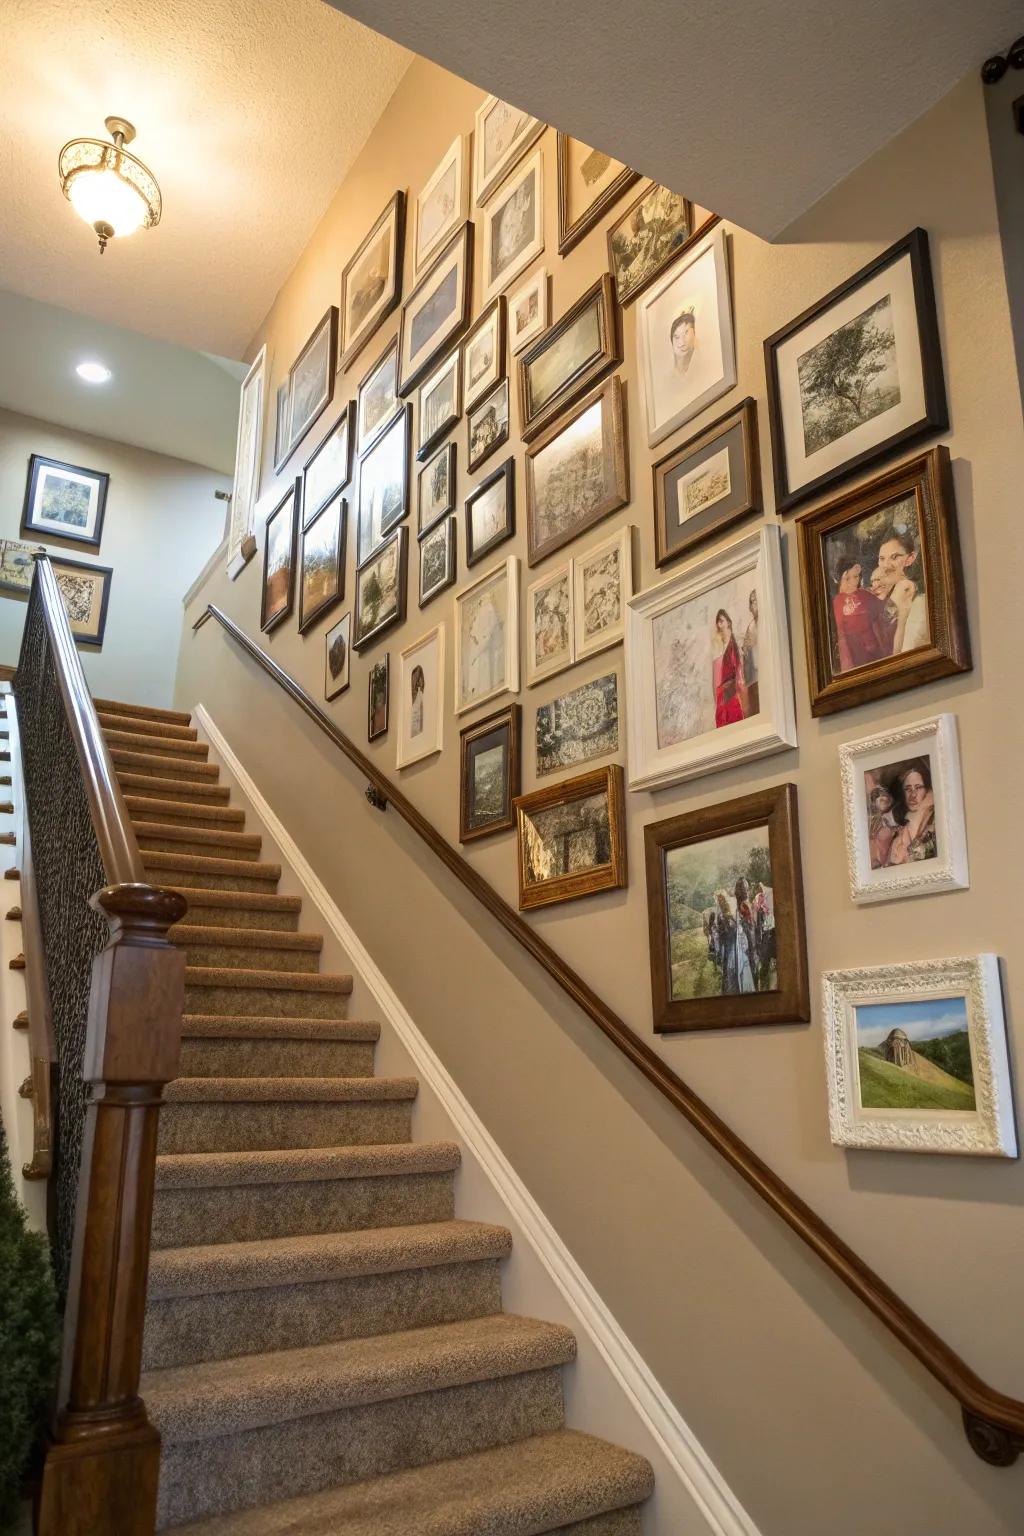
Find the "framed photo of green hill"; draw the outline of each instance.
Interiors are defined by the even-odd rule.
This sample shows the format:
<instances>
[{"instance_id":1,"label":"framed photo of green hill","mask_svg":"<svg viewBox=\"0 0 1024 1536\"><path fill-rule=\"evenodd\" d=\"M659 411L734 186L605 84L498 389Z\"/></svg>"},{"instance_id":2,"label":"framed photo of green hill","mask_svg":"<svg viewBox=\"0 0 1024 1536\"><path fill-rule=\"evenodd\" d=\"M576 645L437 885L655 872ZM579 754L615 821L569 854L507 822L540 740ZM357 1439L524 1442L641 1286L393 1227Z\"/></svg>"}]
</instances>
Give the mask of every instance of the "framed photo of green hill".
<instances>
[{"instance_id":1,"label":"framed photo of green hill","mask_svg":"<svg viewBox=\"0 0 1024 1536\"><path fill-rule=\"evenodd\" d=\"M1015 1157L1018 1151L998 958L984 955L824 973L823 1000L831 1140L837 1145L853 1148Z\"/></svg>"}]
</instances>

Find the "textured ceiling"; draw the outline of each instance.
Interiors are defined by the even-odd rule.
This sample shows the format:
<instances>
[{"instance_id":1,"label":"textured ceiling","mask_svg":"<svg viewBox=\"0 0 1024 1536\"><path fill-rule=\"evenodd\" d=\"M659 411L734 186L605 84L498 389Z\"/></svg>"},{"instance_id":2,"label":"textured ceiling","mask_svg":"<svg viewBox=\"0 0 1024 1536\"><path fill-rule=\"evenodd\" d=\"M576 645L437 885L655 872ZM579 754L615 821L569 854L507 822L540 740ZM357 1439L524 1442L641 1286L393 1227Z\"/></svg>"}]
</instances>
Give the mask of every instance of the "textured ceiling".
<instances>
[{"instance_id":1,"label":"textured ceiling","mask_svg":"<svg viewBox=\"0 0 1024 1536\"><path fill-rule=\"evenodd\" d=\"M402 49L316 0L67 0L0 0L0 206L0 287L68 306L85 314L219 354L241 356L410 61ZM139 130L134 148L161 184L165 212L160 226L114 242L101 259L93 236L60 194L56 157L65 140L80 136L103 136L106 115L125 115Z\"/></svg>"},{"instance_id":2,"label":"textured ceiling","mask_svg":"<svg viewBox=\"0 0 1024 1536\"><path fill-rule=\"evenodd\" d=\"M475 0L328 0L331 4L463 77L771 239L810 205L1024 27L1020 0L693 0L518 0L513 4L482 5Z\"/></svg>"}]
</instances>

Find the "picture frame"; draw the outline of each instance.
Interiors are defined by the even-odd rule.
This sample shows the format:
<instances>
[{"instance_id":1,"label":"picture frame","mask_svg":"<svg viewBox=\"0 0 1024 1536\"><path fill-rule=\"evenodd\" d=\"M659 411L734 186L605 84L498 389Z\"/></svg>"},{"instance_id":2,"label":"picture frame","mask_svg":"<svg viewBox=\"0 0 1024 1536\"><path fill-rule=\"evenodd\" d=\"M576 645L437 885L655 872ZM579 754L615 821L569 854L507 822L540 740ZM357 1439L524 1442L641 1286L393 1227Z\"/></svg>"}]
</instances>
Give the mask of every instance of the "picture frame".
<instances>
[{"instance_id":1,"label":"picture frame","mask_svg":"<svg viewBox=\"0 0 1024 1536\"><path fill-rule=\"evenodd\" d=\"M655 1033L805 1023L811 1018L796 785L787 783L647 824L644 829L653 1022Z\"/></svg>"},{"instance_id":2,"label":"picture frame","mask_svg":"<svg viewBox=\"0 0 1024 1536\"><path fill-rule=\"evenodd\" d=\"M96 550L100 547L110 477L108 473L70 464L35 453L30 453L20 531L47 539L67 541Z\"/></svg>"},{"instance_id":3,"label":"picture frame","mask_svg":"<svg viewBox=\"0 0 1024 1536\"><path fill-rule=\"evenodd\" d=\"M442 445L417 473L417 530L420 538L443 517L454 511L456 496L456 443L449 442Z\"/></svg>"},{"instance_id":4,"label":"picture frame","mask_svg":"<svg viewBox=\"0 0 1024 1536\"><path fill-rule=\"evenodd\" d=\"M718 215L696 207L687 199L650 180L635 200L609 228L607 233L608 265L613 278L618 302L623 309L632 304L683 251L703 237L718 221Z\"/></svg>"},{"instance_id":5,"label":"picture frame","mask_svg":"<svg viewBox=\"0 0 1024 1536\"><path fill-rule=\"evenodd\" d=\"M550 294L549 271L545 265L534 270L508 299L507 308L510 351L513 355L517 354L547 329L550 322Z\"/></svg>"},{"instance_id":6,"label":"picture frame","mask_svg":"<svg viewBox=\"0 0 1024 1536\"><path fill-rule=\"evenodd\" d=\"M434 448L451 430L462 414L462 373L460 348L455 348L419 387L417 399L417 458L421 461L429 457Z\"/></svg>"},{"instance_id":7,"label":"picture frame","mask_svg":"<svg viewBox=\"0 0 1024 1536\"><path fill-rule=\"evenodd\" d=\"M1018 1150L999 963L994 953L824 972L822 988L830 1135L834 1145L858 1149L1016 1158Z\"/></svg>"},{"instance_id":8,"label":"picture frame","mask_svg":"<svg viewBox=\"0 0 1024 1536\"><path fill-rule=\"evenodd\" d=\"M401 769L440 753L443 747L445 674L444 663L444 626L442 623L402 649L399 654L399 695L396 764Z\"/></svg>"},{"instance_id":9,"label":"picture frame","mask_svg":"<svg viewBox=\"0 0 1024 1536\"><path fill-rule=\"evenodd\" d=\"M796 524L812 716L823 716L972 668L949 451L940 444L800 517Z\"/></svg>"},{"instance_id":10,"label":"picture frame","mask_svg":"<svg viewBox=\"0 0 1024 1536\"><path fill-rule=\"evenodd\" d=\"M514 798L521 793L521 705L512 703L486 717L463 728L460 733L460 843L464 844L515 828Z\"/></svg>"},{"instance_id":11,"label":"picture frame","mask_svg":"<svg viewBox=\"0 0 1024 1536\"><path fill-rule=\"evenodd\" d=\"M340 492L306 523L300 535L299 608L298 630L302 635L344 599L347 532L347 503Z\"/></svg>"},{"instance_id":12,"label":"picture frame","mask_svg":"<svg viewBox=\"0 0 1024 1536\"><path fill-rule=\"evenodd\" d=\"M528 445L526 455L527 561L533 567L629 502L629 467L621 380L615 376L566 412Z\"/></svg>"},{"instance_id":13,"label":"picture frame","mask_svg":"<svg viewBox=\"0 0 1024 1536\"><path fill-rule=\"evenodd\" d=\"M360 461L357 507L357 565L361 566L379 550L393 528L405 519L409 511L409 476L410 470L411 406L405 405L402 412L381 434Z\"/></svg>"},{"instance_id":14,"label":"picture frame","mask_svg":"<svg viewBox=\"0 0 1024 1536\"><path fill-rule=\"evenodd\" d=\"M101 649L105 635L113 573L112 567L86 562L52 554L49 557L52 570L61 592L71 631L77 645Z\"/></svg>"},{"instance_id":15,"label":"picture frame","mask_svg":"<svg viewBox=\"0 0 1024 1536\"><path fill-rule=\"evenodd\" d=\"M927 233L917 227L767 339L764 348L776 507L780 514L924 438L948 430L949 419Z\"/></svg>"},{"instance_id":16,"label":"picture frame","mask_svg":"<svg viewBox=\"0 0 1024 1536\"><path fill-rule=\"evenodd\" d=\"M344 267L341 275L339 368L345 370L402 300L404 236L406 204L404 191L396 191Z\"/></svg>"},{"instance_id":17,"label":"picture frame","mask_svg":"<svg viewBox=\"0 0 1024 1536\"><path fill-rule=\"evenodd\" d=\"M490 701L507 692L514 694L519 692L519 562L517 556L511 556L478 577L455 596L455 713L460 714Z\"/></svg>"},{"instance_id":18,"label":"picture frame","mask_svg":"<svg viewBox=\"0 0 1024 1536\"><path fill-rule=\"evenodd\" d=\"M480 216L483 222L483 302L487 303L507 288L544 250L544 218L543 151L539 146L505 181Z\"/></svg>"},{"instance_id":19,"label":"picture frame","mask_svg":"<svg viewBox=\"0 0 1024 1536\"><path fill-rule=\"evenodd\" d=\"M403 403L398 391L398 367L399 341L397 335L375 361L359 383L357 390L357 408L355 438L357 455L361 458L402 410Z\"/></svg>"},{"instance_id":20,"label":"picture frame","mask_svg":"<svg viewBox=\"0 0 1024 1536\"><path fill-rule=\"evenodd\" d=\"M265 342L248 370L240 389L238 422L228 532L227 567L229 576L234 580L255 551L255 541L253 537L254 513L259 491L265 402L268 378L268 350ZM243 554L243 543L247 546L248 554Z\"/></svg>"},{"instance_id":21,"label":"picture frame","mask_svg":"<svg viewBox=\"0 0 1024 1536\"><path fill-rule=\"evenodd\" d=\"M467 412L467 467L470 473L475 472L496 450L509 440L509 381L505 377L474 408Z\"/></svg>"},{"instance_id":22,"label":"picture frame","mask_svg":"<svg viewBox=\"0 0 1024 1536\"><path fill-rule=\"evenodd\" d=\"M370 743L387 733L389 726L389 653L386 653L371 665L368 676L367 713L367 738Z\"/></svg>"},{"instance_id":23,"label":"picture frame","mask_svg":"<svg viewBox=\"0 0 1024 1536\"><path fill-rule=\"evenodd\" d=\"M652 448L736 386L737 374L726 231L720 224L701 240L689 246L649 285L637 302L636 321L638 364L648 444Z\"/></svg>"},{"instance_id":24,"label":"picture frame","mask_svg":"<svg viewBox=\"0 0 1024 1536\"><path fill-rule=\"evenodd\" d=\"M466 173L466 135L459 134L453 141L416 199L414 211L413 265L415 281L424 274L433 258L469 214L469 179Z\"/></svg>"},{"instance_id":25,"label":"picture frame","mask_svg":"<svg viewBox=\"0 0 1024 1536\"><path fill-rule=\"evenodd\" d=\"M485 204L510 170L544 132L546 125L535 118L490 94L477 109L475 116L474 149L474 199L477 205Z\"/></svg>"},{"instance_id":26,"label":"picture frame","mask_svg":"<svg viewBox=\"0 0 1024 1536\"><path fill-rule=\"evenodd\" d=\"M264 532L264 562L261 595L261 632L269 633L288 617L294 605L296 549L298 514L302 486L301 477L296 477L267 517Z\"/></svg>"},{"instance_id":27,"label":"picture frame","mask_svg":"<svg viewBox=\"0 0 1024 1536\"><path fill-rule=\"evenodd\" d=\"M558 224L558 252L563 256L576 246L641 176L617 160L559 131L557 137ZM583 198L579 198L579 183L582 183Z\"/></svg>"},{"instance_id":28,"label":"picture frame","mask_svg":"<svg viewBox=\"0 0 1024 1536\"><path fill-rule=\"evenodd\" d=\"M618 753L620 744L618 699L618 674L612 671L538 706L535 713L535 772L539 778L569 768L576 769L593 758Z\"/></svg>"},{"instance_id":29,"label":"picture frame","mask_svg":"<svg viewBox=\"0 0 1024 1536\"><path fill-rule=\"evenodd\" d=\"M332 400L335 382L338 329L338 308L332 305L317 324L290 368L288 378L288 455L299 444Z\"/></svg>"},{"instance_id":30,"label":"picture frame","mask_svg":"<svg viewBox=\"0 0 1024 1536\"><path fill-rule=\"evenodd\" d=\"M660 569L751 517L763 514L756 402L750 396L694 436L672 450L653 465L655 548L655 566Z\"/></svg>"},{"instance_id":31,"label":"picture frame","mask_svg":"<svg viewBox=\"0 0 1024 1536\"><path fill-rule=\"evenodd\" d=\"M465 501L465 555L467 567L474 566L515 533L515 457L510 457L470 492Z\"/></svg>"},{"instance_id":32,"label":"picture frame","mask_svg":"<svg viewBox=\"0 0 1024 1536\"><path fill-rule=\"evenodd\" d=\"M526 594L526 683L531 686L572 666L575 661L572 561L567 561L547 572L528 586Z\"/></svg>"},{"instance_id":33,"label":"picture frame","mask_svg":"<svg viewBox=\"0 0 1024 1536\"><path fill-rule=\"evenodd\" d=\"M331 701L350 687L351 641L352 610L348 610L325 634L325 682L324 695L326 701Z\"/></svg>"},{"instance_id":34,"label":"picture frame","mask_svg":"<svg viewBox=\"0 0 1024 1536\"><path fill-rule=\"evenodd\" d=\"M406 397L431 370L438 358L463 335L470 322L473 272L473 224L466 222L437 257L411 293L403 306L399 339L399 393Z\"/></svg>"},{"instance_id":35,"label":"picture frame","mask_svg":"<svg viewBox=\"0 0 1024 1536\"><path fill-rule=\"evenodd\" d=\"M566 313L520 354L519 364L520 427L523 440L529 442L551 424L559 414L623 361L618 309L610 275L605 273L572 304Z\"/></svg>"},{"instance_id":36,"label":"picture frame","mask_svg":"<svg viewBox=\"0 0 1024 1536\"><path fill-rule=\"evenodd\" d=\"M850 895L856 905L969 888L969 875L956 717L946 712L839 746L839 757Z\"/></svg>"},{"instance_id":37,"label":"picture frame","mask_svg":"<svg viewBox=\"0 0 1024 1536\"><path fill-rule=\"evenodd\" d=\"M477 404L488 392L506 376L506 364L507 305L503 295L499 295L479 316L462 341L464 395L465 407L467 411Z\"/></svg>"},{"instance_id":38,"label":"picture frame","mask_svg":"<svg viewBox=\"0 0 1024 1536\"><path fill-rule=\"evenodd\" d=\"M0 592L27 596L31 589L35 571L35 554L45 552L44 547L16 540L0 540Z\"/></svg>"},{"instance_id":39,"label":"picture frame","mask_svg":"<svg viewBox=\"0 0 1024 1536\"><path fill-rule=\"evenodd\" d=\"M290 455L291 450L289 420L289 382L286 378L278 387L275 398L275 432L273 465L275 474L281 470Z\"/></svg>"},{"instance_id":40,"label":"picture frame","mask_svg":"<svg viewBox=\"0 0 1024 1536\"><path fill-rule=\"evenodd\" d=\"M350 401L305 463L302 475L302 524L304 529L348 484L352 475L354 403Z\"/></svg>"},{"instance_id":41,"label":"picture frame","mask_svg":"<svg viewBox=\"0 0 1024 1536\"><path fill-rule=\"evenodd\" d=\"M620 643L624 640L627 602L633 595L633 527L627 524L608 538L574 557L572 564L574 630L574 653L576 661L582 661Z\"/></svg>"},{"instance_id":42,"label":"picture frame","mask_svg":"<svg viewBox=\"0 0 1024 1536\"><path fill-rule=\"evenodd\" d=\"M524 911L628 886L628 876L622 767L614 763L515 797L519 910Z\"/></svg>"},{"instance_id":43,"label":"picture frame","mask_svg":"<svg viewBox=\"0 0 1024 1536\"><path fill-rule=\"evenodd\" d=\"M406 612L407 566L407 528L403 525L395 530L356 573L356 589L353 649L359 652L378 640L387 630L404 621Z\"/></svg>"},{"instance_id":44,"label":"picture frame","mask_svg":"<svg viewBox=\"0 0 1024 1536\"><path fill-rule=\"evenodd\" d=\"M627 601L625 640L626 684L629 696L628 739L631 789L654 789L766 756L797 744L797 738L779 528L774 523L690 562L682 571Z\"/></svg>"},{"instance_id":45,"label":"picture frame","mask_svg":"<svg viewBox=\"0 0 1024 1536\"><path fill-rule=\"evenodd\" d=\"M457 573L456 548L456 518L450 515L437 523L421 536L418 544L419 552L419 593L418 604L421 609L455 582Z\"/></svg>"}]
</instances>

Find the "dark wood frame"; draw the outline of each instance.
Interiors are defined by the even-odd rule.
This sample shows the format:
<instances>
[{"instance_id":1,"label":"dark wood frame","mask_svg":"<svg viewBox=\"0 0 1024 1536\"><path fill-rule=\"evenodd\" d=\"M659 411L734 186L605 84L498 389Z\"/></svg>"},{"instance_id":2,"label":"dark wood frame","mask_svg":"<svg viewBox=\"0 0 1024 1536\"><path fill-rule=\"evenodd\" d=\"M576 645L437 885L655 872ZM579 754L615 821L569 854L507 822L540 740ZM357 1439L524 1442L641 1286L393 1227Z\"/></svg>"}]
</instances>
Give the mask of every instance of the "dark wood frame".
<instances>
[{"instance_id":1,"label":"dark wood frame","mask_svg":"<svg viewBox=\"0 0 1024 1536\"><path fill-rule=\"evenodd\" d=\"M756 401L748 396L697 434L675 448L652 466L656 568L661 568L686 555L749 517L763 513ZM738 423L742 426L744 474L747 494L743 505L710 522L675 548L669 550L666 532L667 516L666 485L668 476L684 462L733 430Z\"/></svg>"},{"instance_id":2,"label":"dark wood frame","mask_svg":"<svg viewBox=\"0 0 1024 1536\"><path fill-rule=\"evenodd\" d=\"M408 529L401 523L357 571L354 609L352 649L359 653L393 626L404 622L406 615L407 593L407 570L408 558L407 545ZM390 618L380 623L372 630L360 636L360 578L370 565L377 561L392 541L398 541L398 603L396 613Z\"/></svg>"},{"instance_id":3,"label":"dark wood frame","mask_svg":"<svg viewBox=\"0 0 1024 1536\"><path fill-rule=\"evenodd\" d=\"M610 274L605 273L579 297L561 319L551 324L519 357L520 430L523 440L529 442L549 426L566 408L623 361L620 314ZM586 310L596 304L598 311L600 346L597 354L578 366L573 373L569 374L547 402L531 412L528 378L530 368L548 348L570 329Z\"/></svg>"},{"instance_id":4,"label":"dark wood frame","mask_svg":"<svg viewBox=\"0 0 1024 1536\"><path fill-rule=\"evenodd\" d=\"M515 457L510 456L484 480L472 489L464 502L465 528L465 564L470 568L487 557L500 545L515 535ZM473 539L471 508L478 499L501 479L505 480L505 502L506 516L503 530L477 549Z\"/></svg>"},{"instance_id":5,"label":"dark wood frame","mask_svg":"<svg viewBox=\"0 0 1024 1536\"><path fill-rule=\"evenodd\" d=\"M362 556L361 547L363 477L365 464L372 454L378 452L388 431L395 429L402 417L398 415L380 435L359 461L359 481L356 494L354 515L356 546L356 565L358 569L372 560L386 541L386 537L408 516L410 508L410 481L412 418L412 406L407 403L403 405L404 421L404 481L401 511L392 517L386 528L382 525L382 542L367 554Z\"/></svg>"},{"instance_id":6,"label":"dark wood frame","mask_svg":"<svg viewBox=\"0 0 1024 1536\"><path fill-rule=\"evenodd\" d=\"M812 716L827 715L970 669L972 665L949 451L945 445L940 445L882 473L869 482L797 519L804 626ZM830 531L867 516L899 498L911 495L916 497L921 562L925 573L924 589L928 610L930 645L838 674L833 674L829 615L832 593L822 557L823 540Z\"/></svg>"},{"instance_id":7,"label":"dark wood frame","mask_svg":"<svg viewBox=\"0 0 1024 1536\"><path fill-rule=\"evenodd\" d=\"M451 431L463 414L462 352L457 345L432 374L422 380L416 391L417 411L417 437L423 430L424 391L437 374L448 371L449 365L454 365L455 373L454 406L441 424L433 430L428 438L417 442L416 455L417 462L425 462L432 454L434 449Z\"/></svg>"},{"instance_id":8,"label":"dark wood frame","mask_svg":"<svg viewBox=\"0 0 1024 1536\"><path fill-rule=\"evenodd\" d=\"M646 825L644 831L650 950L653 1023L656 1033L807 1022L811 1018L796 786L790 782ZM665 857L668 851L767 826L774 902L778 985L774 992L734 994L681 1000L671 999L671 971L665 885Z\"/></svg>"},{"instance_id":9,"label":"dark wood frame","mask_svg":"<svg viewBox=\"0 0 1024 1536\"><path fill-rule=\"evenodd\" d=\"M399 337L399 394L405 398L429 374L435 363L445 350L461 339L470 323L474 272L473 259L473 223L466 221L432 262L431 266L406 300L402 310ZM406 378L405 371L405 339L410 313L414 304L429 287L439 269L446 264L453 251L460 242L463 246L462 262L463 266L462 303L455 313L454 323L418 366Z\"/></svg>"},{"instance_id":10,"label":"dark wood frame","mask_svg":"<svg viewBox=\"0 0 1024 1536\"><path fill-rule=\"evenodd\" d=\"M504 294L499 294L483 311L467 332L461 343L463 362L463 383L464 409L468 412L507 376L507 302ZM485 385L482 392L471 398L467 380L467 364L469 351L478 332L489 326L495 311L497 311L496 340L496 356L498 360L498 372L491 385Z\"/></svg>"},{"instance_id":11,"label":"dark wood frame","mask_svg":"<svg viewBox=\"0 0 1024 1536\"><path fill-rule=\"evenodd\" d=\"M417 473L417 537L422 538L438 522L445 516L455 511L456 502L456 443L452 441L445 444L420 467ZM434 513L429 522L423 523L422 503L423 499L422 488L425 476L431 468L436 459L444 455L448 457L448 473L449 495L447 505L440 511Z\"/></svg>"},{"instance_id":12,"label":"dark wood frame","mask_svg":"<svg viewBox=\"0 0 1024 1536\"><path fill-rule=\"evenodd\" d=\"M620 764L610 764L535 790L514 799L517 835L517 868L520 912L567 901L608 890L626 888L628 881L623 769ZM528 815L574 800L583 799L602 792L606 794L608 802L611 858L609 863L574 874L555 877L538 886L527 883L523 823Z\"/></svg>"},{"instance_id":13,"label":"dark wood frame","mask_svg":"<svg viewBox=\"0 0 1024 1536\"><path fill-rule=\"evenodd\" d=\"M103 576L102 591L97 631L94 636L76 634L71 630L76 644L101 649L104 639L113 571L112 567L68 558L61 555L54 554L49 557L55 572L65 568L98 573ZM70 629L71 623L69 618L68 623Z\"/></svg>"},{"instance_id":14,"label":"dark wood frame","mask_svg":"<svg viewBox=\"0 0 1024 1536\"><path fill-rule=\"evenodd\" d=\"M623 309L633 304L664 271L667 267L707 233L719 220L719 214L710 213L699 227L694 227L695 206L690 199L681 198L688 212L688 224L690 232L682 243L674 248L657 266L624 297L620 296L615 277L615 268L612 238L616 229L632 216L643 201L662 185L652 180L607 231L608 264L617 301Z\"/></svg>"},{"instance_id":15,"label":"dark wood frame","mask_svg":"<svg viewBox=\"0 0 1024 1536\"><path fill-rule=\"evenodd\" d=\"M36 453L31 453L28 462L28 474L21 521L21 533L32 532L45 541L58 543L66 541L75 545L96 550L100 548L110 478L109 473L95 470L61 461ZM68 471L97 481L99 487L97 501L96 528L94 537L72 531L60 532L48 527L41 527L32 521L32 505L40 469L46 467Z\"/></svg>"},{"instance_id":16,"label":"dark wood frame","mask_svg":"<svg viewBox=\"0 0 1024 1536\"><path fill-rule=\"evenodd\" d=\"M764 349L776 510L781 513L853 476L857 473L926 437L947 430L949 423L938 323L927 233L917 227L766 340ZM788 486L785 442L776 354L779 346L857 289L909 254L911 267L924 387L924 415L918 420L792 492Z\"/></svg>"},{"instance_id":17,"label":"dark wood frame","mask_svg":"<svg viewBox=\"0 0 1024 1536\"><path fill-rule=\"evenodd\" d=\"M349 688L351 681L352 623L353 615L351 609L324 632L324 676L325 684L324 691L325 701L331 701ZM331 635L340 626L347 622L349 626L346 663L346 681L331 692L327 691L327 656Z\"/></svg>"},{"instance_id":18,"label":"dark wood frame","mask_svg":"<svg viewBox=\"0 0 1024 1536\"><path fill-rule=\"evenodd\" d=\"M517 703L512 703L460 730L460 782L459 841L463 844L516 828L514 802L521 792L521 725L522 707ZM508 791L505 797L505 808L500 816L480 827L472 828L469 824L469 808L468 775L473 744L481 737L489 735L503 728L507 732Z\"/></svg>"},{"instance_id":19,"label":"dark wood frame","mask_svg":"<svg viewBox=\"0 0 1024 1536\"><path fill-rule=\"evenodd\" d=\"M350 401L342 410L333 425L304 464L302 472L302 514L301 523L304 530L351 480L353 468L354 401ZM306 487L308 473L315 460L338 431L342 422L347 419L347 438L346 465L344 476L320 502L317 506L310 508L307 502Z\"/></svg>"},{"instance_id":20,"label":"dark wood frame","mask_svg":"<svg viewBox=\"0 0 1024 1536\"><path fill-rule=\"evenodd\" d=\"M390 652L385 652L384 655L371 664L367 677L367 739L369 743L385 735L389 728L390 704ZM384 681L384 725L375 732L372 727L372 692L374 675L379 669L383 669Z\"/></svg>"},{"instance_id":21,"label":"dark wood frame","mask_svg":"<svg viewBox=\"0 0 1024 1536\"><path fill-rule=\"evenodd\" d=\"M602 218L609 210L640 177L639 173L625 166L619 174L572 224L568 219L568 145L570 136L558 130L556 142L556 157L557 169L559 254L565 256Z\"/></svg>"},{"instance_id":22,"label":"dark wood frame","mask_svg":"<svg viewBox=\"0 0 1024 1536\"><path fill-rule=\"evenodd\" d=\"M337 367L338 308L332 305L317 324L291 366L288 376L288 393L289 407L288 456L299 445L333 399ZM326 389L319 404L304 424L301 431L296 434L291 405L291 397L294 374L306 355L316 343L325 326L329 326L329 332Z\"/></svg>"},{"instance_id":23,"label":"dark wood frame","mask_svg":"<svg viewBox=\"0 0 1024 1536\"><path fill-rule=\"evenodd\" d=\"M498 381L491 390L480 399L474 407L466 412L467 424L467 471L473 473L495 452L510 439L510 414L511 406L509 380L505 377ZM473 417L489 406L493 398L504 391L506 409L504 430L493 440L481 454L474 458L472 454L472 441Z\"/></svg>"},{"instance_id":24,"label":"dark wood frame","mask_svg":"<svg viewBox=\"0 0 1024 1536\"><path fill-rule=\"evenodd\" d=\"M260 627L262 632L269 633L292 612L294 605L295 575L297 546L298 516L301 493L301 477L296 477L267 518L264 529L263 552L263 568L261 578L261 616ZM267 611L267 585L266 576L271 524L284 510L290 499L292 503L291 539L287 602L283 609L268 618Z\"/></svg>"},{"instance_id":25,"label":"dark wood frame","mask_svg":"<svg viewBox=\"0 0 1024 1536\"><path fill-rule=\"evenodd\" d=\"M533 567L628 503L630 491L627 440L622 385L618 376L614 376L576 405L527 448L526 456L527 564ZM582 415L597 402L601 402L602 438L606 493L597 506L569 530L538 543L535 532L536 504L534 460Z\"/></svg>"},{"instance_id":26,"label":"dark wood frame","mask_svg":"<svg viewBox=\"0 0 1024 1536\"><path fill-rule=\"evenodd\" d=\"M404 243L406 208L406 194L400 190L393 195L344 267L341 275L339 336L341 353L338 366L345 370L401 302L404 272ZM391 216L393 210L395 230L391 248L392 264L392 294L371 327L355 338L349 338L344 332L348 285L351 272L381 229Z\"/></svg>"},{"instance_id":27,"label":"dark wood frame","mask_svg":"<svg viewBox=\"0 0 1024 1536\"><path fill-rule=\"evenodd\" d=\"M303 634L344 599L348 514L348 505L345 498L336 493L301 530L300 540L299 587L299 613L298 632ZM336 578L334 594L321 601L315 608L306 614L304 585L306 550L306 539L320 519L331 513L334 505L338 505L338 545L335 569Z\"/></svg>"},{"instance_id":28,"label":"dark wood frame","mask_svg":"<svg viewBox=\"0 0 1024 1536\"><path fill-rule=\"evenodd\" d=\"M375 443L403 408L403 401L398 389L399 361L399 339L396 335L363 376L357 387L355 404L356 408L354 437L357 455L361 458ZM382 367L391 352L394 352L395 394L395 406L392 412L384 417L373 429L364 443L359 439L362 401L365 391L371 379Z\"/></svg>"},{"instance_id":29,"label":"dark wood frame","mask_svg":"<svg viewBox=\"0 0 1024 1536\"><path fill-rule=\"evenodd\" d=\"M449 513L446 517L436 520L426 532L419 537L417 545L419 554L418 605L421 609L454 584L457 576L457 548L456 517ZM423 546L428 538L436 537L443 528L445 532L446 550L446 570L444 580L425 597L423 590Z\"/></svg>"}]
</instances>

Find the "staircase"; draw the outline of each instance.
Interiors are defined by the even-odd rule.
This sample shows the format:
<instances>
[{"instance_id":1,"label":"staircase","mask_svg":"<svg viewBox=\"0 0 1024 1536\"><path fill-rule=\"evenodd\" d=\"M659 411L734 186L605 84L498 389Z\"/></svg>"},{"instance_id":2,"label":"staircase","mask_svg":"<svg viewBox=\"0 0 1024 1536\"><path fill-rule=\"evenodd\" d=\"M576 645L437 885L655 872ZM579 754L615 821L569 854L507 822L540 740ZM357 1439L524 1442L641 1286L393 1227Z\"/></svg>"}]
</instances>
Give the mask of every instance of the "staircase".
<instances>
[{"instance_id":1,"label":"staircase","mask_svg":"<svg viewBox=\"0 0 1024 1536\"><path fill-rule=\"evenodd\" d=\"M148 879L183 891L190 911L170 935L187 953L181 1076L167 1087L161 1119L141 1394L162 1438L158 1529L198 1536L636 1536L653 1475L645 1459L564 1426L561 1370L575 1355L574 1335L564 1327L502 1313L500 1268L512 1245L508 1230L454 1216L457 1145L411 1141L416 1079L373 1076L378 1024L347 1019L351 977L320 973L321 936L300 931L301 900L277 893L281 866L266 862L186 714L96 699L96 707L134 825Z\"/></svg>"}]
</instances>

